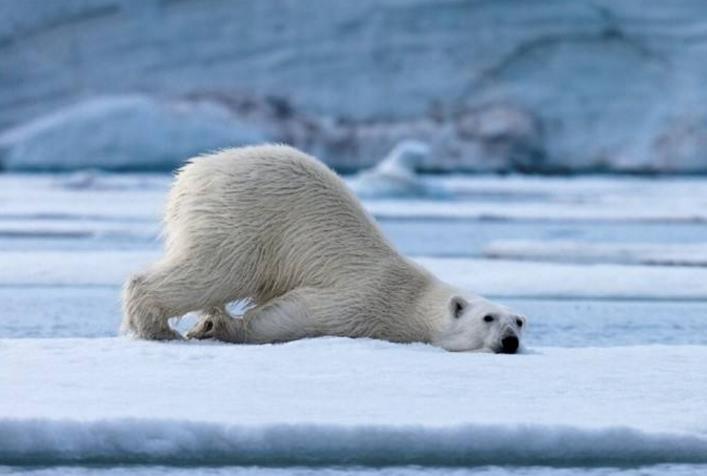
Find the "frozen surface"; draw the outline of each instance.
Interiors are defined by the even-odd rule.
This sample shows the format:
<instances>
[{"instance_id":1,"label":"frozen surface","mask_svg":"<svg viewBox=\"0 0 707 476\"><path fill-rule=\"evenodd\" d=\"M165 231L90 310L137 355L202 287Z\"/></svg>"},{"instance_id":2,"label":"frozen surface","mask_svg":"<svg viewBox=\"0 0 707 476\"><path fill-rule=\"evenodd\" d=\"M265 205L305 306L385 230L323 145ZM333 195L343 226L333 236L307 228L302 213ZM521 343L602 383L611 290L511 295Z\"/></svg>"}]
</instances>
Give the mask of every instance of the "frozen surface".
<instances>
[{"instance_id":1,"label":"frozen surface","mask_svg":"<svg viewBox=\"0 0 707 476\"><path fill-rule=\"evenodd\" d=\"M443 191L450 199L367 199L363 202L373 214L382 218L401 218L408 217L505 220L668 222L703 222L707 220L707 181L693 178L625 179L607 177L539 178L516 176L500 177L492 176L470 177L459 176L443 177L422 177L415 178L426 188ZM0 210L0 219L22 216L28 218L66 217L141 221L158 221L171 179L166 175L133 175L119 176L88 172L61 176L0 175L0 199L4 207Z\"/></svg>"},{"instance_id":2,"label":"frozen surface","mask_svg":"<svg viewBox=\"0 0 707 476\"><path fill-rule=\"evenodd\" d=\"M418 165L430 155L430 147L424 142L407 140L398 144L375 166L360 172L348 180L348 184L359 198L393 197L402 198L413 198L423 196L435 196L439 198L445 198L447 194L445 189L433 187L427 184L416 172Z\"/></svg>"},{"instance_id":3,"label":"frozen surface","mask_svg":"<svg viewBox=\"0 0 707 476\"><path fill-rule=\"evenodd\" d=\"M382 230L397 246L403 254L410 256L457 257L482 257L486 248L497 241L535 241L546 243L550 249L554 241L575 241L579 246L593 242L625 246L635 243L656 244L691 245L707 242L707 223L672 223L667 227L665 223L625 222L555 221L490 221L471 219L439 218L428 220L410 217L378 220ZM0 250L85 250L156 249L161 246L158 236L158 221L126 221L70 217L54 218L20 218L0 219ZM577 257L567 256L571 260Z\"/></svg>"},{"instance_id":4,"label":"frozen surface","mask_svg":"<svg viewBox=\"0 0 707 476\"><path fill-rule=\"evenodd\" d=\"M574 241L578 247L595 242L619 246L629 246L634 243L657 245L665 244L673 246L693 245L707 242L707 223L679 223L639 222L543 221L490 221L474 219L442 219L424 220L412 217L407 219L395 218L378 221L383 230L404 254L415 256L458 257L483 256L486 249L497 241L534 241L545 244L547 249L552 249L554 241ZM577 258L572 256L562 257L558 252L557 261L570 261Z\"/></svg>"},{"instance_id":5,"label":"frozen surface","mask_svg":"<svg viewBox=\"0 0 707 476\"><path fill-rule=\"evenodd\" d=\"M485 220L524 220L581 221L690 222L707 222L706 203L683 205L658 201L652 204L626 203L605 203L589 202L585 204L557 203L534 203L530 201L519 203L506 203L501 206L494 203L482 203L467 201L448 203L438 200L417 199L401 204L398 200L380 199L366 203L367 208L375 217L388 219L401 217L474 219Z\"/></svg>"},{"instance_id":6,"label":"frozen surface","mask_svg":"<svg viewBox=\"0 0 707 476\"><path fill-rule=\"evenodd\" d=\"M537 263L519 261L445 258L419 258L418 262L440 277L464 289L474 290L483 294L498 296L528 296L552 298L564 298L661 299L707 299L707 268L679 267L659 268L652 266L601 264L581 266L571 264Z\"/></svg>"},{"instance_id":7,"label":"frozen surface","mask_svg":"<svg viewBox=\"0 0 707 476\"><path fill-rule=\"evenodd\" d=\"M533 348L529 353L514 356L450 353L425 345L399 345L367 340L324 338L279 345L249 346L201 343L165 344L115 339L29 339L0 341L0 460L7 463L112 462L116 461L254 464L455 464L592 464L666 462L707 463L707 410L703 404L707 383L704 372L706 346L645 346L596 349Z\"/></svg>"},{"instance_id":8,"label":"frozen surface","mask_svg":"<svg viewBox=\"0 0 707 476\"><path fill-rule=\"evenodd\" d=\"M707 243L652 244L644 243L591 243L559 240L553 241L519 241L493 241L484 248L484 255L488 257L510 259L556 261L595 262L607 262L673 265L702 266L707 266Z\"/></svg>"},{"instance_id":9,"label":"frozen surface","mask_svg":"<svg viewBox=\"0 0 707 476\"><path fill-rule=\"evenodd\" d=\"M163 474L175 472L266 474L367 474L386 465L423 465L388 468L382 474L520 474L569 476L587 474L663 475L698 474L707 471L707 382L707 268L702 258L706 237L707 181L693 179L649 180L596 178L556 179L477 177L415 177L425 187L452 194L447 200L365 200L365 205L381 219L382 229L402 251L448 281L486 295L525 312L530 319L525 340L529 353L516 356L446 353L425 345L397 345L367 340L317 339L276 346L251 347L208 343L157 344L114 338L120 319L119 293L123 279L160 256L159 215L171 178L157 175L123 176L91 173L47 176L0 176L0 463L29 466L0 467L0 474ZM192 322L188 317L178 324L182 331ZM55 463L81 466L41 468ZM666 462L683 464L636 467Z\"/></svg>"},{"instance_id":10,"label":"frozen surface","mask_svg":"<svg viewBox=\"0 0 707 476\"><path fill-rule=\"evenodd\" d=\"M530 346L574 347L593 346L614 346L648 344L682 344L707 345L707 301L588 300L568 299L561 300L504 298L500 297L501 302L525 313L531 318L524 340ZM33 286L29 287L0 287L0 300L3 304L0 322L0 338L110 337L116 335L120 322L119 286L78 287ZM176 325L184 333L196 322L194 316L188 316Z\"/></svg>"},{"instance_id":11,"label":"frozen surface","mask_svg":"<svg viewBox=\"0 0 707 476\"><path fill-rule=\"evenodd\" d=\"M375 216L390 218L413 217L500 220L516 220L642 222L704 222L707 217L705 210L707 203L707 182L699 179L623 179L600 177L546 178L514 176L504 177L427 177L423 179L427 187L444 190L453 200L416 199L403 202L390 199L371 200L366 203L368 208Z\"/></svg>"},{"instance_id":12,"label":"frozen surface","mask_svg":"<svg viewBox=\"0 0 707 476\"><path fill-rule=\"evenodd\" d=\"M61 219L133 222L149 221L155 223L159 220L168 188L171 181L168 176L137 175L133 176L103 175L88 172L79 174L63 175L0 175L0 219Z\"/></svg>"},{"instance_id":13,"label":"frozen surface","mask_svg":"<svg viewBox=\"0 0 707 476\"><path fill-rule=\"evenodd\" d=\"M532 297L580 298L594 297L620 299L707 299L707 268L674 266L666 268L652 266L603 264L590 266L581 266L574 264L540 263L505 260L454 258L416 258L416 261L443 279L464 289L487 295L516 297L521 296ZM111 251L103 250L75 251L0 251L0 285L25 286L48 285L119 286L129 274L144 268L162 255L160 251L127 250Z\"/></svg>"}]
</instances>

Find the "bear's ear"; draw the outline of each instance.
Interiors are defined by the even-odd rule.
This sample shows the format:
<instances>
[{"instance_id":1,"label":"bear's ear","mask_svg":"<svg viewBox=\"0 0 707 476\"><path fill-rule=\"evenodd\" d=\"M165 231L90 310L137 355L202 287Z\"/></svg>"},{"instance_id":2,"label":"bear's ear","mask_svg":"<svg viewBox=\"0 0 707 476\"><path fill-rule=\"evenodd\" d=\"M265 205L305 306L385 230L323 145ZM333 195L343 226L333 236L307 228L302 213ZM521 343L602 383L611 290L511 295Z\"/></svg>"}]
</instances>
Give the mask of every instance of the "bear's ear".
<instances>
[{"instance_id":1,"label":"bear's ear","mask_svg":"<svg viewBox=\"0 0 707 476\"><path fill-rule=\"evenodd\" d=\"M469 303L463 298L459 296L455 296L451 298L449 306L452 315L455 319L460 318L463 314L465 310Z\"/></svg>"}]
</instances>

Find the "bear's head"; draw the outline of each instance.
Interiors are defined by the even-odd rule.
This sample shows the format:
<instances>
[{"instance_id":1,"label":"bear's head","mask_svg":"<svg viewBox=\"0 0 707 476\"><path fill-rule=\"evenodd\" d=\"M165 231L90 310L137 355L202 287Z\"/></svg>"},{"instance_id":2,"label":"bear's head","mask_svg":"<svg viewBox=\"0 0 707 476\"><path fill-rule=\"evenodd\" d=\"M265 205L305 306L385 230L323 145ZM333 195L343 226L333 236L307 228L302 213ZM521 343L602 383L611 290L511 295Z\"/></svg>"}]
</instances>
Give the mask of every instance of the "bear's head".
<instances>
[{"instance_id":1,"label":"bear's head","mask_svg":"<svg viewBox=\"0 0 707 476\"><path fill-rule=\"evenodd\" d=\"M443 316L438 316L436 333L432 338L432 343L449 351L468 351L502 353L514 354L520 349L522 334L526 326L527 320L525 316L514 312L505 306L493 303L479 296L457 293L451 293L444 302Z\"/></svg>"}]
</instances>

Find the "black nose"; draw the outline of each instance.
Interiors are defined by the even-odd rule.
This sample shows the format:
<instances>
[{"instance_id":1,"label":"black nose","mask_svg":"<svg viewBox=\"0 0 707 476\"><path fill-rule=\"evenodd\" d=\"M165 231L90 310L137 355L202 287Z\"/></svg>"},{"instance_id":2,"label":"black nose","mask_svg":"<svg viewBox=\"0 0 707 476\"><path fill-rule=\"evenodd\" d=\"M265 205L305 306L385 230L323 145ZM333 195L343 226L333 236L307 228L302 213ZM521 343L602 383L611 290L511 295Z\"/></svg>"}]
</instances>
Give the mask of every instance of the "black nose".
<instances>
[{"instance_id":1,"label":"black nose","mask_svg":"<svg viewBox=\"0 0 707 476\"><path fill-rule=\"evenodd\" d=\"M501 353L512 354L517 351L519 345L519 341L517 337L513 336L504 337L501 341L502 347Z\"/></svg>"}]
</instances>

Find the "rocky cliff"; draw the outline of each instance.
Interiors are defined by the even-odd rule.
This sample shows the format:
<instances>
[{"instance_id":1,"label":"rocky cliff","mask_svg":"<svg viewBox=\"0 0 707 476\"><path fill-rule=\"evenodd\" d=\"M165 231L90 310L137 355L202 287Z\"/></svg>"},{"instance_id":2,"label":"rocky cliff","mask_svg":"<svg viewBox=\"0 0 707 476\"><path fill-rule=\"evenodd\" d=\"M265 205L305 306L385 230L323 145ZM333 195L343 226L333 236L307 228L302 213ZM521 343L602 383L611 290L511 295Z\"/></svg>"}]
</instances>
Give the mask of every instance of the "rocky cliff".
<instances>
[{"instance_id":1,"label":"rocky cliff","mask_svg":"<svg viewBox=\"0 0 707 476\"><path fill-rule=\"evenodd\" d=\"M397 142L410 138L429 142L432 151L420 168L439 171L568 171L707 172L707 2L700 0L550 0L541 2L433 0L239 0L0 0L0 165L6 169L61 169L86 167L153 169L172 168L197 151L263 140L286 141L318 155L340 169L352 170L375 163Z\"/></svg>"}]
</instances>

